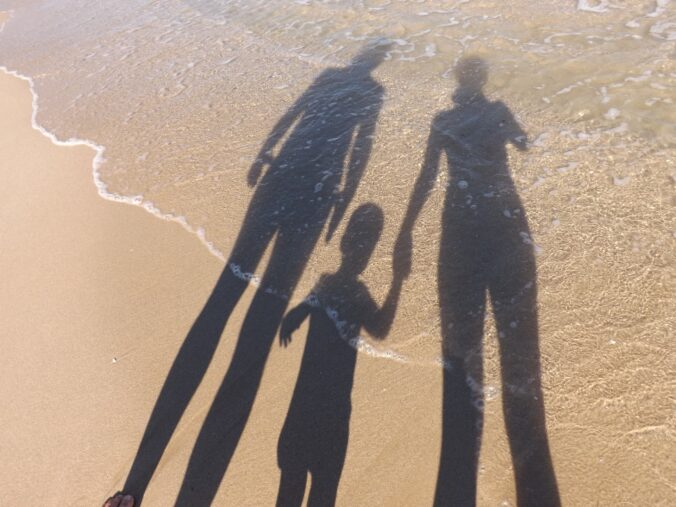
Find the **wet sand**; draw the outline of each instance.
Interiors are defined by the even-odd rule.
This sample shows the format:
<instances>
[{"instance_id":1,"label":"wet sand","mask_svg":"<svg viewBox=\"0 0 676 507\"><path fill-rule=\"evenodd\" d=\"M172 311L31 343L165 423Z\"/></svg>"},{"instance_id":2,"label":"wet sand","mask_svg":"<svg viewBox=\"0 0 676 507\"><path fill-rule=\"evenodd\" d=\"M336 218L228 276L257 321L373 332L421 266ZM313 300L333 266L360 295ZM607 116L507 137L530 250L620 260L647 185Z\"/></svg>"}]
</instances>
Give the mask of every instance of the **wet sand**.
<instances>
[{"instance_id":1,"label":"wet sand","mask_svg":"<svg viewBox=\"0 0 676 507\"><path fill-rule=\"evenodd\" d=\"M0 504L96 506L123 484L158 393L176 353L223 267L194 236L175 223L164 222L137 208L99 198L91 177L92 149L56 146L30 126L31 98L27 83L0 73L0 119L2 239L0 300L3 308L0 398L4 407L0 422L0 447L6 457L0 466ZM551 256L567 256L578 265L586 260L573 251L545 246L548 255L538 260L548 295L540 300L544 392L551 451L563 505L669 505L673 499L673 413L668 394L673 381L674 359L664 355L673 326L669 316L669 279L646 268L643 272L610 270L609 250L589 248L588 272L597 275L560 280L546 263ZM338 494L338 505L431 505L436 481L441 435L441 369L433 364L402 363L360 355L355 375L349 445ZM277 441L291 398L306 332L305 326L297 332L295 344L285 350L274 344L250 418L214 505L271 505L278 489ZM243 314L254 292L250 287L231 318L212 363L170 443L146 494L144 505L169 506L176 497L195 438L230 359ZM499 395L488 395L479 476L478 505L515 505L513 478ZM420 323L402 314L395 319L396 334L417 342L438 342L438 336L421 331ZM404 287L404 301L436 305L433 284ZM486 386L497 385L496 345L486 349ZM633 294L650 294L654 305L646 308ZM654 262L663 263L673 259L664 248ZM243 210L249 196L229 205ZM627 209L640 210L641 206L627 197Z\"/></svg>"}]
</instances>

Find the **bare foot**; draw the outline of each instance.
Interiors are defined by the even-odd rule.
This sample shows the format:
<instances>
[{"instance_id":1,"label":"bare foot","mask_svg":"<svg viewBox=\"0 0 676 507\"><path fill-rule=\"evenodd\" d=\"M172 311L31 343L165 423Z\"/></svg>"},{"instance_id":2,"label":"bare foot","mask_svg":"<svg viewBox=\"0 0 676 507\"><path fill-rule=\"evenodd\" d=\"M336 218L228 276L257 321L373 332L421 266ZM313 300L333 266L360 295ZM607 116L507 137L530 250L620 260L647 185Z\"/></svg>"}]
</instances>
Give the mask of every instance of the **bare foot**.
<instances>
[{"instance_id":1,"label":"bare foot","mask_svg":"<svg viewBox=\"0 0 676 507\"><path fill-rule=\"evenodd\" d=\"M134 498L130 495L123 495L122 493L118 493L106 500L102 507L134 507Z\"/></svg>"}]
</instances>

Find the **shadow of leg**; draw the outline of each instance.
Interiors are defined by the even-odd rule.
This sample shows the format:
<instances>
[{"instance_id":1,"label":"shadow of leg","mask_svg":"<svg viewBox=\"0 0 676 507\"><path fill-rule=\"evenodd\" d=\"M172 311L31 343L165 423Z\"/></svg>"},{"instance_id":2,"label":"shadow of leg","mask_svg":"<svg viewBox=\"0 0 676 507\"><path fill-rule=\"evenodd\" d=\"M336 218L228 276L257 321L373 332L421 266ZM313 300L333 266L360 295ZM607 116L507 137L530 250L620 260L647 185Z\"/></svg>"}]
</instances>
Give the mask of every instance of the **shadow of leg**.
<instances>
[{"instance_id":1,"label":"shadow of leg","mask_svg":"<svg viewBox=\"0 0 676 507\"><path fill-rule=\"evenodd\" d=\"M443 373L442 432L440 461L434 501L435 507L449 506L456 507L474 506L476 501L477 471L482 421L482 414L480 410L482 375L482 343L485 309L485 264L478 260L480 250L471 239L461 238L455 229L447 226L441 250L438 275L443 345L443 358L445 362Z\"/></svg>"},{"instance_id":2,"label":"shadow of leg","mask_svg":"<svg viewBox=\"0 0 676 507\"><path fill-rule=\"evenodd\" d=\"M199 384L211 360L228 317L246 287L246 283L236 278L227 267L217 285L185 339L169 372L154 407L123 490L135 496L139 504L163 453L183 413Z\"/></svg>"},{"instance_id":3,"label":"shadow of leg","mask_svg":"<svg viewBox=\"0 0 676 507\"><path fill-rule=\"evenodd\" d=\"M456 507L474 506L476 495L476 473L479 448L479 434L480 414L473 402L473 394L468 383L462 360L449 360L450 366L443 371L443 421L441 455L434 502L435 507L450 506Z\"/></svg>"},{"instance_id":4,"label":"shadow of leg","mask_svg":"<svg viewBox=\"0 0 676 507\"><path fill-rule=\"evenodd\" d=\"M308 473L306 469L282 469L281 474L279 490L276 505L278 507L300 507L305 493Z\"/></svg>"},{"instance_id":5,"label":"shadow of leg","mask_svg":"<svg viewBox=\"0 0 676 507\"><path fill-rule=\"evenodd\" d=\"M231 256L207 301L187 335L175 359L159 394L124 486L124 491L135 496L137 505L140 505L149 482L175 429L209 365L228 319L248 284L234 275L230 264L235 264L245 271L254 271L276 229L276 223L269 219L271 212L265 208L264 192L257 192L251 202Z\"/></svg>"},{"instance_id":6,"label":"shadow of leg","mask_svg":"<svg viewBox=\"0 0 676 507\"><path fill-rule=\"evenodd\" d=\"M335 505L336 501L337 492L341 471L336 471L320 472L312 474L312 481L308 501L308 507L331 507Z\"/></svg>"},{"instance_id":7,"label":"shadow of leg","mask_svg":"<svg viewBox=\"0 0 676 507\"><path fill-rule=\"evenodd\" d=\"M210 506L236 448L249 416L258 390L268 355L278 327L287 305L287 301L259 290L253 301L244 323L232 361L203 425L192 453L176 506Z\"/></svg>"},{"instance_id":8,"label":"shadow of leg","mask_svg":"<svg viewBox=\"0 0 676 507\"><path fill-rule=\"evenodd\" d=\"M503 410L513 463L517 494L517 506L522 507L560 507L560 502L557 484L549 449L546 429L545 412L541 380L534 259L528 251L519 261L521 269L516 266L500 270L501 276L490 290L499 334L501 370L503 389Z\"/></svg>"},{"instance_id":9,"label":"shadow of leg","mask_svg":"<svg viewBox=\"0 0 676 507\"><path fill-rule=\"evenodd\" d=\"M248 420L260 383L269 352L292 293L303 271L323 224L322 220L315 222L313 227L293 229L291 234L281 231L278 236L269 263L258 290L246 315L230 365L201 430L190 458L186 474L175 505L196 507L211 505L221 481L227 469ZM278 291L274 294L268 292L268 288Z\"/></svg>"}]
</instances>

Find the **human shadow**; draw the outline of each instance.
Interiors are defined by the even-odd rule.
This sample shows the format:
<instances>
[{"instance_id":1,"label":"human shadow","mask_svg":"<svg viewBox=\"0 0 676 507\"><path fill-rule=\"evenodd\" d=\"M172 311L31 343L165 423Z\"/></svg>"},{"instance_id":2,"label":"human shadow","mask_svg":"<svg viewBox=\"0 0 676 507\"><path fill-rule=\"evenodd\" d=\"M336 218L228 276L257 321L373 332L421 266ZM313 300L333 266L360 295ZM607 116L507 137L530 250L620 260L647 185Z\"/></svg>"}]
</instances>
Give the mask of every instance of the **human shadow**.
<instances>
[{"instance_id":1,"label":"human shadow","mask_svg":"<svg viewBox=\"0 0 676 507\"><path fill-rule=\"evenodd\" d=\"M133 494L140 501L178 423L207 369L226 323L247 285L247 280L256 269L268 245L274 240L271 254L256 293L244 319L230 365L206 417L192 452L176 504L195 506L210 505L229 464L249 416L271 346L288 303L323 228L328 220L327 242L335 231L355 193L370 156L374 131L383 100L384 89L370 74L384 59L388 45L379 41L368 45L346 67L324 70L277 123L269 134L248 174L248 183L256 188L228 261L209 297L182 344L157 399L126 481L124 491ZM276 155L272 152L278 144L283 144Z\"/></svg>"},{"instance_id":2,"label":"human shadow","mask_svg":"<svg viewBox=\"0 0 676 507\"><path fill-rule=\"evenodd\" d=\"M442 232L438 265L438 286L442 329L443 385L441 452L434 506L473 506L476 501L477 470L482 430L483 384L482 359L484 321L487 295L490 299L498 333L501 371L503 412L512 457L518 506L560 506L558 490L548 445L541 383L534 250L525 213L509 170L506 146L509 142L520 150L527 150L527 138L505 103L487 100L482 90L487 78L487 64L478 57L460 60L455 72L459 84L453 95L454 107L436 115L433 121L421 173L417 179L395 248L398 256L411 252L413 226L428 194L434 187L442 154L447 157L449 178L442 218Z\"/></svg>"},{"instance_id":3,"label":"human shadow","mask_svg":"<svg viewBox=\"0 0 676 507\"><path fill-rule=\"evenodd\" d=\"M287 314L281 326L280 343L285 346L291 342L291 334L309 317L309 329L297 381L288 412L278 443L278 463L281 473L277 507L300 507L304 498L308 473L312 477L307 506L312 507L329 507L334 505L347 449L351 408L351 395L357 358L357 342L362 328L379 340L387 335L394 318L404 276L401 272L395 272L392 283L384 304L379 308L359 276L367 266L382 231L383 215L379 207L369 203L361 206L353 213L341 242L342 261L336 273L324 274L306 299Z\"/></svg>"}]
</instances>

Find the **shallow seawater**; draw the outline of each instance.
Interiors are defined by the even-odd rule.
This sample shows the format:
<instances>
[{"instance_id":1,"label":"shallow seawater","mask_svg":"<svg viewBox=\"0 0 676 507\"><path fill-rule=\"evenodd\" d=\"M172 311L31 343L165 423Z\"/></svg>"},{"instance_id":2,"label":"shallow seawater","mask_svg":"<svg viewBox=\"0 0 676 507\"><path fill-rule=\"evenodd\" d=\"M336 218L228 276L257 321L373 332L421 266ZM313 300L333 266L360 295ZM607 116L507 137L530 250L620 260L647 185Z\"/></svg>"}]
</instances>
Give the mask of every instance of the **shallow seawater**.
<instances>
[{"instance_id":1,"label":"shallow seawater","mask_svg":"<svg viewBox=\"0 0 676 507\"><path fill-rule=\"evenodd\" d=\"M619 453L623 442L648 456L665 452L659 428L668 429L668 385L675 366L669 355L674 328L673 273L676 226L674 210L676 123L676 4L669 0L424 1L382 0L323 1L243 0L94 3L81 0L0 2L0 10L12 12L0 36L0 64L33 78L39 98L38 123L62 139L84 138L106 147L100 175L110 193L141 198L166 214L182 217L227 259L254 191L247 186L247 173L275 125L321 74L332 68L346 68L363 47L376 39L390 42L385 59L370 75L384 89L367 162L349 209L330 242L320 237L292 299L304 298L323 272L334 270L340 262L340 237L351 211L362 202L372 201L384 210L384 233L362 277L376 299L383 300L391 279L391 253L423 161L431 123L439 112L454 108L455 65L467 57L481 58L487 65L486 98L504 103L527 138L527 149L507 146L508 166L529 227L522 240L533 248L537 269L539 328L548 413L563 442L580 432L571 413L585 418L588 427L604 428L613 438L593 443L594 455ZM413 232L413 271L406 283L394 330L385 342L362 350L427 367L438 364L441 337L437 275L443 209L447 193L465 187L447 174L444 160ZM488 321L483 355L489 392L499 367L497 334ZM327 87L337 98L321 97L328 105L302 135L310 142L350 89ZM659 478L640 487L636 498L664 498L668 480ZM334 138L357 136L351 123L342 134L339 121ZM655 474L647 460L638 466L647 475ZM276 155L289 137L290 127L275 149ZM586 451L569 447L570 460ZM639 425L657 429L633 434ZM487 404L501 396L485 396ZM503 209L506 218L516 210Z\"/></svg>"},{"instance_id":2,"label":"shallow seawater","mask_svg":"<svg viewBox=\"0 0 676 507\"><path fill-rule=\"evenodd\" d=\"M665 0L539 2L511 1L499 7L488 1L427 2L417 1L192 1L156 3L136 2L106 6L77 1L0 3L12 16L0 38L0 63L33 78L39 98L38 123L62 138L84 138L106 147L101 177L113 194L141 197L166 213L181 216L226 255L246 210L246 173L274 124L324 69L347 65L367 41L384 37L392 43L384 63L372 73L385 89L385 101L377 123L371 156L354 202L373 200L386 210L386 245L372 269L386 279L387 254L421 164L431 120L437 112L452 106L453 67L463 56L479 56L489 65L487 97L504 102L526 131L531 148L523 153L510 150L511 171L527 210L542 266L558 255L558 243L587 249L580 226L601 226L601 201L607 201L608 213L622 213L628 194L639 209L631 215L638 223L635 230L624 228L608 238L636 255L637 244L671 245L674 227L663 212L671 203L676 116L673 104L676 79L674 5ZM416 246L416 263L423 269L436 261L437 217L429 216L420 225L430 240ZM305 288L337 251L319 243L316 254L326 260L312 263ZM437 215L446 184L443 170L435 192L436 207L427 214ZM417 277L434 293L434 272ZM433 310L423 321L434 321Z\"/></svg>"}]
</instances>

